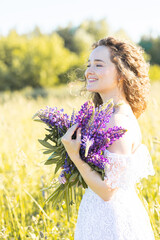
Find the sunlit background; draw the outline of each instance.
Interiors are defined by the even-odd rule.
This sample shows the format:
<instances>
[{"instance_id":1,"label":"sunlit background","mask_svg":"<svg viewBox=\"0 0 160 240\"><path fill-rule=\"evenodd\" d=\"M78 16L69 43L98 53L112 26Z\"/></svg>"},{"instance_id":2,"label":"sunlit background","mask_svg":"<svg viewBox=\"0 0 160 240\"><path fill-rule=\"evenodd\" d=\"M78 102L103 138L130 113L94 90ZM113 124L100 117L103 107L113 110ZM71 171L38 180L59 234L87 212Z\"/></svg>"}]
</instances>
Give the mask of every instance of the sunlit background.
<instances>
[{"instance_id":1,"label":"sunlit background","mask_svg":"<svg viewBox=\"0 0 160 240\"><path fill-rule=\"evenodd\" d=\"M139 41L142 35L152 36L155 37L159 35L159 29L160 19L159 10L160 4L159 0L144 0L126 1L128 0L114 1L101 0L97 1L87 1L83 0L79 1L69 0L68 1L62 0L57 1L55 0L48 0L44 1L40 0L33 0L23 1L17 0L13 1L9 0L1 0L0 17L0 35L6 35L11 29L15 29L20 34L25 33L33 30L38 25L43 33L49 33L56 29L58 26L65 27L70 23L76 26L82 23L86 19L92 19L96 21L104 18L113 32L121 30L125 31L128 36L135 42Z\"/></svg>"},{"instance_id":2,"label":"sunlit background","mask_svg":"<svg viewBox=\"0 0 160 240\"><path fill-rule=\"evenodd\" d=\"M32 120L33 114L38 110L47 106L56 106L71 114L74 106L77 110L86 99L87 95L80 95L79 91L82 86L77 79L83 79L86 61L89 55L91 44L100 39L111 35L122 39L126 39L144 48L144 58L150 65L149 73L151 85L151 96L147 110L138 120L142 131L143 143L147 145L151 155L156 175L143 180L136 186L140 197L149 215L156 239L160 239L160 139L160 100L159 96L160 88L160 16L159 12L160 6L160 0L109 1L105 0L91 1L61 0L57 1L53 0L34 0L22 1L0 0L0 144L0 239L44 239L67 240L74 239L74 231L79 205L83 192L77 194L77 202L72 206L73 210L70 222L67 222L65 202L53 209L51 203L44 207L44 201L49 194L49 190L42 193L41 189L50 185L53 179L54 166L44 166L43 161L46 160L38 140L44 138L44 127ZM59 171L55 177L57 179Z\"/></svg>"}]
</instances>

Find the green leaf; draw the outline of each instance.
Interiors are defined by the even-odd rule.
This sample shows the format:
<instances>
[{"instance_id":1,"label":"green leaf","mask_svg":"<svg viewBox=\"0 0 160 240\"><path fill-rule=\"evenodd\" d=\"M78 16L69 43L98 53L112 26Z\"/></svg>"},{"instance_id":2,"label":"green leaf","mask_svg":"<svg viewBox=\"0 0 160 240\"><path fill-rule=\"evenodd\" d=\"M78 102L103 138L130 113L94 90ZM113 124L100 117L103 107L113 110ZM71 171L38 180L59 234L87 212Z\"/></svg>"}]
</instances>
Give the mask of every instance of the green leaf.
<instances>
[{"instance_id":1,"label":"green leaf","mask_svg":"<svg viewBox=\"0 0 160 240\"><path fill-rule=\"evenodd\" d=\"M63 184L62 183L63 187L57 194L54 198L53 200L52 198L53 203L52 207L54 208L57 203L58 205L58 201L62 201L63 197L63 194L67 187L67 186Z\"/></svg>"},{"instance_id":2,"label":"green leaf","mask_svg":"<svg viewBox=\"0 0 160 240\"><path fill-rule=\"evenodd\" d=\"M39 111L35 113L32 117L33 120L37 115L38 117Z\"/></svg>"},{"instance_id":3,"label":"green leaf","mask_svg":"<svg viewBox=\"0 0 160 240\"><path fill-rule=\"evenodd\" d=\"M40 191L43 191L53 188L52 185L51 186L44 188L40 189Z\"/></svg>"},{"instance_id":4,"label":"green leaf","mask_svg":"<svg viewBox=\"0 0 160 240\"><path fill-rule=\"evenodd\" d=\"M47 141L50 137L50 135L45 134L45 135L44 141L48 142Z\"/></svg>"},{"instance_id":5,"label":"green leaf","mask_svg":"<svg viewBox=\"0 0 160 240\"><path fill-rule=\"evenodd\" d=\"M82 182L82 177L83 176L79 175L79 180L81 184Z\"/></svg>"},{"instance_id":6,"label":"green leaf","mask_svg":"<svg viewBox=\"0 0 160 240\"><path fill-rule=\"evenodd\" d=\"M73 187L74 196L75 202L77 198L76 190L76 186Z\"/></svg>"},{"instance_id":7,"label":"green leaf","mask_svg":"<svg viewBox=\"0 0 160 240\"><path fill-rule=\"evenodd\" d=\"M82 184L83 188L87 188L88 185L86 184L83 178L82 179Z\"/></svg>"},{"instance_id":8,"label":"green leaf","mask_svg":"<svg viewBox=\"0 0 160 240\"><path fill-rule=\"evenodd\" d=\"M70 182L70 185L71 187L76 185L76 184L79 180L79 175L77 175L76 179L72 182Z\"/></svg>"},{"instance_id":9,"label":"green leaf","mask_svg":"<svg viewBox=\"0 0 160 240\"><path fill-rule=\"evenodd\" d=\"M67 219L69 223L69 212L70 208L69 201L69 186L67 183L67 187L65 192L66 194L66 200L67 214Z\"/></svg>"},{"instance_id":10,"label":"green leaf","mask_svg":"<svg viewBox=\"0 0 160 240\"><path fill-rule=\"evenodd\" d=\"M54 152L53 152L49 158L48 159L48 160L56 158L61 158L61 157L58 153Z\"/></svg>"},{"instance_id":11,"label":"green leaf","mask_svg":"<svg viewBox=\"0 0 160 240\"><path fill-rule=\"evenodd\" d=\"M55 154L55 152L47 159L49 160L54 159L58 160L56 161L59 162L63 160L61 156L62 155L57 154L59 153Z\"/></svg>"},{"instance_id":12,"label":"green leaf","mask_svg":"<svg viewBox=\"0 0 160 240\"><path fill-rule=\"evenodd\" d=\"M69 177L69 182L70 182L75 179L76 179L77 175L78 177L78 172L77 172L73 174L72 174L70 178Z\"/></svg>"},{"instance_id":13,"label":"green leaf","mask_svg":"<svg viewBox=\"0 0 160 240\"><path fill-rule=\"evenodd\" d=\"M61 167L62 165L62 163L58 164L60 163L58 163L55 169L55 173L54 171L55 175Z\"/></svg>"},{"instance_id":14,"label":"green leaf","mask_svg":"<svg viewBox=\"0 0 160 240\"><path fill-rule=\"evenodd\" d=\"M38 139L39 142L44 146L51 149L55 149L55 146L53 146L49 143L44 140L42 140Z\"/></svg>"},{"instance_id":15,"label":"green leaf","mask_svg":"<svg viewBox=\"0 0 160 240\"><path fill-rule=\"evenodd\" d=\"M47 150L42 153L44 154L49 154L53 152L55 150Z\"/></svg>"},{"instance_id":16,"label":"green leaf","mask_svg":"<svg viewBox=\"0 0 160 240\"><path fill-rule=\"evenodd\" d=\"M61 146L62 145L61 138L58 138L57 142L59 146L60 145Z\"/></svg>"},{"instance_id":17,"label":"green leaf","mask_svg":"<svg viewBox=\"0 0 160 240\"><path fill-rule=\"evenodd\" d=\"M47 128L44 129L52 133L53 131L53 129Z\"/></svg>"},{"instance_id":18,"label":"green leaf","mask_svg":"<svg viewBox=\"0 0 160 240\"><path fill-rule=\"evenodd\" d=\"M73 199L73 188L69 186L70 188L69 187L70 191L70 196L71 202L70 200L69 204L72 205L74 204Z\"/></svg>"},{"instance_id":19,"label":"green leaf","mask_svg":"<svg viewBox=\"0 0 160 240\"><path fill-rule=\"evenodd\" d=\"M51 159L47 160L44 164L44 165L48 165L55 164L57 163L57 159Z\"/></svg>"},{"instance_id":20,"label":"green leaf","mask_svg":"<svg viewBox=\"0 0 160 240\"><path fill-rule=\"evenodd\" d=\"M50 193L50 195L45 201L45 203L47 203L51 201L52 199L54 202L54 197L55 199L59 191L60 192L64 187L63 183L62 185L61 183L51 195Z\"/></svg>"},{"instance_id":21,"label":"green leaf","mask_svg":"<svg viewBox=\"0 0 160 240\"><path fill-rule=\"evenodd\" d=\"M38 119L34 119L33 121L44 123L42 120Z\"/></svg>"},{"instance_id":22,"label":"green leaf","mask_svg":"<svg viewBox=\"0 0 160 240\"><path fill-rule=\"evenodd\" d=\"M78 181L78 188L81 184L82 185L80 181Z\"/></svg>"}]
</instances>

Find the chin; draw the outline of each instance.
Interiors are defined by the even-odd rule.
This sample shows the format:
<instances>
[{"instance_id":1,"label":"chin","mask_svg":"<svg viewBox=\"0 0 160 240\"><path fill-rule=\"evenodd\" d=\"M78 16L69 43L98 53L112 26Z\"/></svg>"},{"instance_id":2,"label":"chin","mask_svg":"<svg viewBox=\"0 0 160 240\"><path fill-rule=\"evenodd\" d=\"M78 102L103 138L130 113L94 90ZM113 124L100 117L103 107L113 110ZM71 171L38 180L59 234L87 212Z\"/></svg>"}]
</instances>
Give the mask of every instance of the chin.
<instances>
[{"instance_id":1,"label":"chin","mask_svg":"<svg viewBox=\"0 0 160 240\"><path fill-rule=\"evenodd\" d=\"M91 89L87 89L88 92L96 92L96 90Z\"/></svg>"},{"instance_id":2,"label":"chin","mask_svg":"<svg viewBox=\"0 0 160 240\"><path fill-rule=\"evenodd\" d=\"M91 88L93 89L89 88L91 89L87 88L87 91L90 92L99 93L100 95L100 91L96 89Z\"/></svg>"},{"instance_id":3,"label":"chin","mask_svg":"<svg viewBox=\"0 0 160 240\"><path fill-rule=\"evenodd\" d=\"M90 87L86 87L87 91L92 92L97 92L97 88Z\"/></svg>"}]
</instances>

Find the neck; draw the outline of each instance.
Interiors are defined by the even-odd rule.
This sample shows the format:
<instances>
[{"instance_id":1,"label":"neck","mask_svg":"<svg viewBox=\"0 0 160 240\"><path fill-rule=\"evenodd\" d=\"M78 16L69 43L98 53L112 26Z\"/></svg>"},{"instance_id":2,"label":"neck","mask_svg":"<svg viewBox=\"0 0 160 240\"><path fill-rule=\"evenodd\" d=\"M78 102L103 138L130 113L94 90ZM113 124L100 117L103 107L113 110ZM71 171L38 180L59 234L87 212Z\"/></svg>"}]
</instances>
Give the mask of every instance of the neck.
<instances>
[{"instance_id":1,"label":"neck","mask_svg":"<svg viewBox=\"0 0 160 240\"><path fill-rule=\"evenodd\" d=\"M113 89L113 90L106 93L107 92L103 93L99 93L102 99L103 103L107 102L111 97L113 100L114 105L114 109L113 110L117 112L117 111L121 113L125 113L126 115L126 113L131 116L132 114L133 116L133 112L130 105L126 99L125 94L122 94L119 89ZM117 105L120 104L121 106Z\"/></svg>"},{"instance_id":2,"label":"neck","mask_svg":"<svg viewBox=\"0 0 160 240\"><path fill-rule=\"evenodd\" d=\"M115 104L122 103L120 102L124 103L128 104L128 103L124 94L121 93L119 89L115 88L117 89L114 89L108 92L102 93L100 93L100 95L104 104L106 102L111 98L112 98L114 103Z\"/></svg>"}]
</instances>

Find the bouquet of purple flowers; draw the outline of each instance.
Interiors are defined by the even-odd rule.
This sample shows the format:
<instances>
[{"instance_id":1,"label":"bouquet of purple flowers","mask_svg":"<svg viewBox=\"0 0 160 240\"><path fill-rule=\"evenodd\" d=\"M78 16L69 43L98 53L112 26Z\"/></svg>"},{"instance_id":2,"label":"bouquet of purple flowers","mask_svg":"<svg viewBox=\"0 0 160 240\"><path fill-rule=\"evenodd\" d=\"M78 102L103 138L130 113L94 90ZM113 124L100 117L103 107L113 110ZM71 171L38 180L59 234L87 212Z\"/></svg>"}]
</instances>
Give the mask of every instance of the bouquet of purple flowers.
<instances>
[{"instance_id":1,"label":"bouquet of purple flowers","mask_svg":"<svg viewBox=\"0 0 160 240\"><path fill-rule=\"evenodd\" d=\"M93 101L88 101L83 104L78 112L73 111L73 112L70 118L68 114L65 114L63 109L58 110L56 107L52 108L48 107L44 109L39 110L33 117L34 121L39 121L44 123L48 126L47 130L49 134L46 134L44 139L39 141L45 148L44 154L50 154L49 158L45 161L45 165L55 164L55 169L54 174L56 174L60 168L63 169L63 174L66 179L66 184L59 183L55 183L55 189L51 195L46 199L46 203L52 200L53 204L53 208L60 201L65 199L67 210L67 216L69 221L70 204L71 206L73 203L73 196L76 201L76 193L75 188L80 186L84 188L88 187L83 178L74 164L68 155L61 141L61 137L65 134L70 127L78 122L78 127L81 127L81 142L80 153L81 159L89 164L93 170L99 172L104 180L105 171L104 170L106 164L109 163L108 159L104 157L104 153L105 149L115 141L121 137L127 130L119 126L115 126L107 129L107 125L114 110L114 106L113 99L109 99L106 103L99 106L100 107L95 108ZM72 139L76 139L76 132L72 135ZM49 186L51 187L45 189L51 188L54 186ZM36 116L39 119L35 119Z\"/></svg>"}]
</instances>

